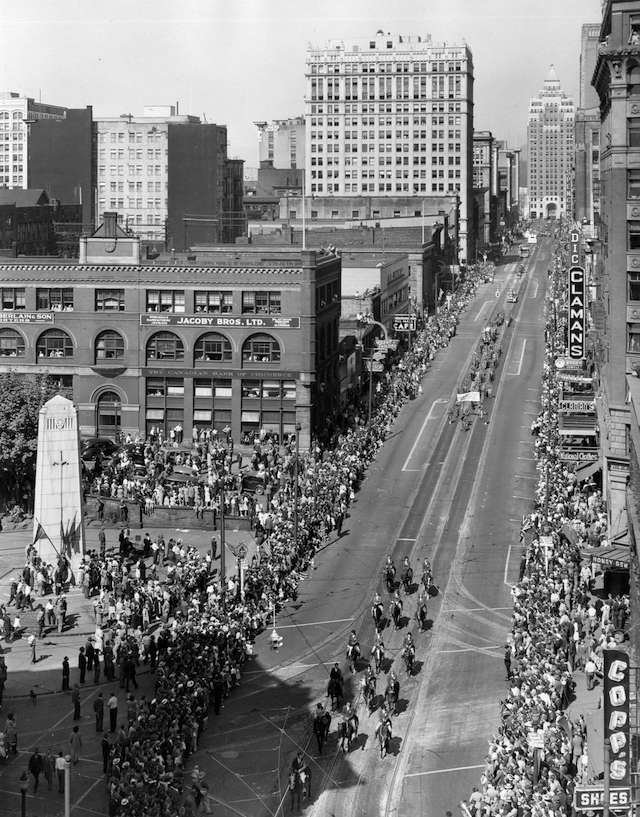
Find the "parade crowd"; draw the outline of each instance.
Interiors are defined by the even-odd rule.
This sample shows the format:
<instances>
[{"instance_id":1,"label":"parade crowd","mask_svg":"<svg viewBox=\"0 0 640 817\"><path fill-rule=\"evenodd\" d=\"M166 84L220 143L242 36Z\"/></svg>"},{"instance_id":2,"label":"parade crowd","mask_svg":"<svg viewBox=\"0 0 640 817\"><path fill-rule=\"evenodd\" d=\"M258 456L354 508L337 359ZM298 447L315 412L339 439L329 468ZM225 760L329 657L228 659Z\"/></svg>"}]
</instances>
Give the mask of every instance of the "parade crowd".
<instances>
[{"instance_id":1,"label":"parade crowd","mask_svg":"<svg viewBox=\"0 0 640 817\"><path fill-rule=\"evenodd\" d=\"M264 490L248 509L255 526L258 551L246 572L243 595L232 576L223 587L211 570L215 553L202 554L178 540L145 537L142 552L131 553L124 531L119 555L108 555L104 547L86 556L76 581L94 601L96 630L79 657L79 666L86 666L89 653L94 678L101 675L126 689L137 688L136 667L143 660L155 673L155 690L152 699L130 697L125 712L118 716L116 696L99 701L108 712L112 741L105 732L103 751L111 817L194 817L210 808L205 782L197 767L187 776L184 764L195 751L212 709L217 715L224 699L241 681L244 661L252 654L255 636L267 627L271 610L296 597L300 576L307 568L324 536L340 528L366 471L387 436L403 404L421 392L421 381L438 350L446 347L455 334L459 315L466 308L484 274L473 267L435 316L428 318L411 345L376 385L372 416L368 419L367 398L355 394L347 406L328 423L323 439L314 441L308 452L298 452L293 437L280 444L264 433L255 438L250 464L263 478ZM177 502L196 506L218 502L219 487L224 486L229 508L245 501L241 473L231 468L241 464L228 435L211 431L194 434L189 452L175 445L170 452L158 436L125 449L93 476L94 491L121 499L132 497L151 506L167 503L167 491L176 492ZM16 577L10 602L19 609L37 604L43 610L44 626L64 626L65 613L62 568L41 563L34 549L21 576ZM178 487L169 487L176 468L188 478ZM38 604L38 598L54 589L59 600ZM63 663L63 687L70 682L68 658ZM96 729L103 724L96 711Z\"/></svg>"},{"instance_id":2,"label":"parade crowd","mask_svg":"<svg viewBox=\"0 0 640 817\"><path fill-rule=\"evenodd\" d=\"M601 492L593 484L578 483L573 468L561 461L558 422L560 393L555 364L555 350L563 347L563 328L548 320L546 354L542 382L542 410L532 425L538 477L534 511L523 521L522 540L525 547L520 567L520 578L512 589L514 607L511 632L504 656L508 692L501 704L500 726L491 740L481 783L461 806L466 817L561 817L570 812L575 783L594 783L587 747L587 726L582 715L571 719L566 711L572 699L576 672L584 672L588 690L593 688L598 671L602 669L602 650L618 646L614 636L624 631L629 617L629 599L625 596L596 598L593 594L596 567L584 553L585 545L600 546L607 534L607 517Z\"/></svg>"}]
</instances>

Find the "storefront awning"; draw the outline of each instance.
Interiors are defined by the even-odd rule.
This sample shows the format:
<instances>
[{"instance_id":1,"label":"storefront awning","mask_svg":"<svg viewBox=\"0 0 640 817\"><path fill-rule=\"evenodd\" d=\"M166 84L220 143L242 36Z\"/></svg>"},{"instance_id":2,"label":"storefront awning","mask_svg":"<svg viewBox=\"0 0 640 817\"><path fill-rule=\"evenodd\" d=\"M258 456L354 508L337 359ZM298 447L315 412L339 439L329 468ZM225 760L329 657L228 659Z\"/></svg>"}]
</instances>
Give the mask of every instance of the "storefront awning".
<instances>
[{"instance_id":1,"label":"storefront awning","mask_svg":"<svg viewBox=\"0 0 640 817\"><path fill-rule=\"evenodd\" d=\"M612 546L601 548L598 550L594 551L592 558L594 562L601 565L602 567L612 569L627 570L629 566L630 553L629 548L621 545L612 545Z\"/></svg>"},{"instance_id":2,"label":"storefront awning","mask_svg":"<svg viewBox=\"0 0 640 817\"><path fill-rule=\"evenodd\" d=\"M597 419L595 415L581 414L568 414L559 416L559 429L560 435L581 437L588 436L595 436L597 432Z\"/></svg>"},{"instance_id":3,"label":"storefront awning","mask_svg":"<svg viewBox=\"0 0 640 817\"><path fill-rule=\"evenodd\" d=\"M601 470L602 466L602 461L599 459L594 462L580 468L575 472L576 479L579 481L583 481L594 475L597 471Z\"/></svg>"}]
</instances>

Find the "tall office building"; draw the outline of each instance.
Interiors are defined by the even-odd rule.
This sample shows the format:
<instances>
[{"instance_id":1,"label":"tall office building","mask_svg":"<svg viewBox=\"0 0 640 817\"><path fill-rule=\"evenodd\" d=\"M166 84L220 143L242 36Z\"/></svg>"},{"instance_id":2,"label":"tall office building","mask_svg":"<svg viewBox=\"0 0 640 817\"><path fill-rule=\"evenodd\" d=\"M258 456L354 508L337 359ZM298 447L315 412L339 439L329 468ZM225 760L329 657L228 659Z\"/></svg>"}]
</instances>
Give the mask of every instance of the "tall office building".
<instances>
[{"instance_id":1,"label":"tall office building","mask_svg":"<svg viewBox=\"0 0 640 817\"><path fill-rule=\"evenodd\" d=\"M562 90L555 69L551 66L543 87L538 96L530 100L527 131L528 149L528 178L529 218L559 218L573 215L573 180L575 107L573 101Z\"/></svg>"},{"instance_id":2,"label":"tall office building","mask_svg":"<svg viewBox=\"0 0 640 817\"><path fill-rule=\"evenodd\" d=\"M42 103L14 91L0 91L0 186L28 188L28 151L31 124L44 119L64 119L68 108Z\"/></svg>"},{"instance_id":3,"label":"tall office building","mask_svg":"<svg viewBox=\"0 0 640 817\"><path fill-rule=\"evenodd\" d=\"M121 224L144 239L167 244L171 248L182 249L196 243L216 243L230 237L224 207L229 198L224 179L237 176L237 164L227 160L227 134L225 126L202 123L198 117L179 115L174 106L145 106L143 116L95 117L97 149L97 191L96 224L102 223L105 211L117 211ZM239 223L231 231L234 235L243 233L243 225Z\"/></svg>"},{"instance_id":4,"label":"tall office building","mask_svg":"<svg viewBox=\"0 0 640 817\"><path fill-rule=\"evenodd\" d=\"M600 111L598 95L591 83L597 59L600 33L600 25L591 23L582 25L581 37L579 106L576 112L575 131L575 218L584 225L584 229L592 234L599 218L600 202Z\"/></svg>"},{"instance_id":5,"label":"tall office building","mask_svg":"<svg viewBox=\"0 0 640 817\"><path fill-rule=\"evenodd\" d=\"M272 168L281 169L303 169L305 165L305 120L303 116L293 118L276 120L269 122L255 122L258 132L258 162L260 167L263 162L271 163Z\"/></svg>"},{"instance_id":6,"label":"tall office building","mask_svg":"<svg viewBox=\"0 0 640 817\"><path fill-rule=\"evenodd\" d=\"M348 42L332 41L325 47L309 46L306 59L306 188L311 197L379 196L402 198L453 194L459 196L460 257L463 261L470 257L473 192L473 61L470 49L464 45L434 44L430 38L392 35L379 31L371 39Z\"/></svg>"}]
</instances>

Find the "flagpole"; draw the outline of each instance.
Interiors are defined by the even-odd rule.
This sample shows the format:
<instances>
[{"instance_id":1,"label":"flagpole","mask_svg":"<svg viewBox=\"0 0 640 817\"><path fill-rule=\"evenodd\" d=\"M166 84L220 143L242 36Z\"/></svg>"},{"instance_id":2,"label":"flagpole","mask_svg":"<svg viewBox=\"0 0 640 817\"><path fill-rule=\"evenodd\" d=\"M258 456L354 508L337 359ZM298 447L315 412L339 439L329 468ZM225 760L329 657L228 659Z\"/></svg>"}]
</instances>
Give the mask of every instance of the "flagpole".
<instances>
[{"instance_id":1,"label":"flagpole","mask_svg":"<svg viewBox=\"0 0 640 817\"><path fill-rule=\"evenodd\" d=\"M307 175L305 167L303 176L302 195L302 250L306 250L306 181Z\"/></svg>"}]
</instances>

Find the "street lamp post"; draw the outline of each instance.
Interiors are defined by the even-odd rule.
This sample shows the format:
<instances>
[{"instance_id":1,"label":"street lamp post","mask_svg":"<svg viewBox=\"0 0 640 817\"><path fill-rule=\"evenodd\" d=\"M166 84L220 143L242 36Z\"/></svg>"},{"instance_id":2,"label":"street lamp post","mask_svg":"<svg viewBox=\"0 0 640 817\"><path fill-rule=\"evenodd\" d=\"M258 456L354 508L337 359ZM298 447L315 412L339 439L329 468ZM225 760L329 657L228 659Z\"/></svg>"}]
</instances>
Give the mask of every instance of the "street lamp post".
<instances>
[{"instance_id":1,"label":"street lamp post","mask_svg":"<svg viewBox=\"0 0 640 817\"><path fill-rule=\"evenodd\" d=\"M225 496L224 483L222 480L220 490L220 540L221 544L220 563L221 589L226 590L226 550L225 527Z\"/></svg>"},{"instance_id":2,"label":"street lamp post","mask_svg":"<svg viewBox=\"0 0 640 817\"><path fill-rule=\"evenodd\" d=\"M64 770L65 776L64 791L65 809L64 813L65 817L70 817L70 779L71 759L71 755L65 755L65 766Z\"/></svg>"},{"instance_id":3,"label":"street lamp post","mask_svg":"<svg viewBox=\"0 0 640 817\"><path fill-rule=\"evenodd\" d=\"M296 438L296 451L294 467L294 542L297 547L298 535L298 490L299 468L299 437L301 429L301 425L297 422L295 426Z\"/></svg>"}]
</instances>

